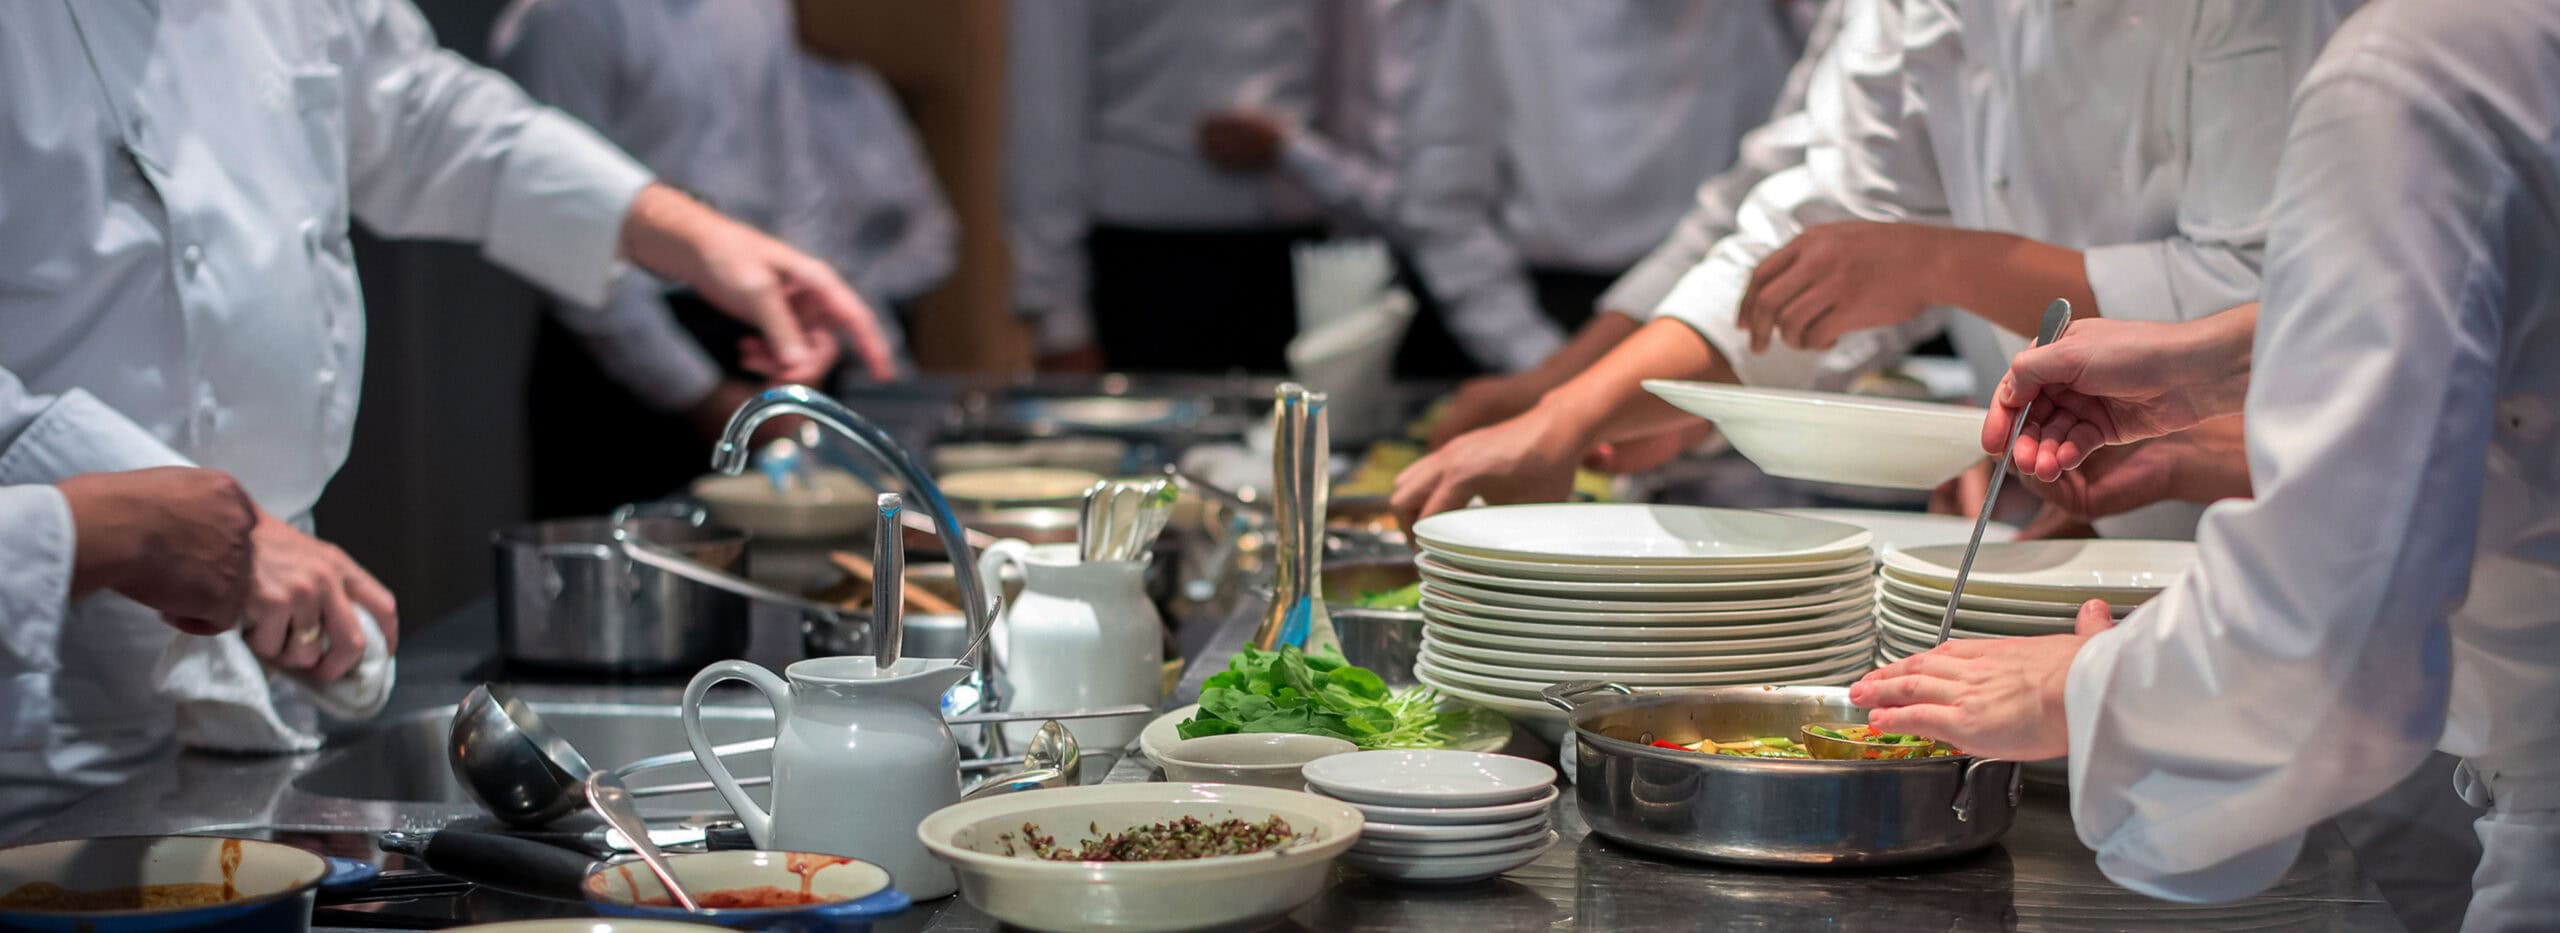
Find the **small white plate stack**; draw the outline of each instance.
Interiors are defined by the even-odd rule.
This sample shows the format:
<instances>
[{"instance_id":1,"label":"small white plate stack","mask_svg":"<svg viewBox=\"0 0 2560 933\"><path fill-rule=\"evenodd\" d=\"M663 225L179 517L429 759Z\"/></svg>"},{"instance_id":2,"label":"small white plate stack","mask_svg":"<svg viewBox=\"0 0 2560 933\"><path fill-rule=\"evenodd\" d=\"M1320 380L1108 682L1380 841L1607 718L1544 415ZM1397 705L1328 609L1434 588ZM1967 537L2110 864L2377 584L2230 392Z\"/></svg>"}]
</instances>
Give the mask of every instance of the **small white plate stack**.
<instances>
[{"instance_id":1,"label":"small white plate stack","mask_svg":"<svg viewBox=\"0 0 2560 933\"><path fill-rule=\"evenodd\" d=\"M1487 879L1531 863L1556 843L1558 835L1550 829L1551 808L1558 795L1555 770L1544 763L1512 756L1445 750L1381 750L1331 756L1308 763L1304 768L1308 791L1341 800L1362 812L1366 820L1359 841L1341 857L1344 863L1381 878L1424 884L1457 884Z\"/></svg>"},{"instance_id":2,"label":"small white plate stack","mask_svg":"<svg viewBox=\"0 0 2560 933\"><path fill-rule=\"evenodd\" d=\"M1995 638L2070 633L2082 603L2093 598L2106 600L2119 620L2176 580L2194 559L2191 542L2118 539L1986 543L1981 547L1952 627L1952 638ZM1932 647L1965 549L1961 544L1886 550L1876 588L1882 655L1887 663Z\"/></svg>"},{"instance_id":3,"label":"small white plate stack","mask_svg":"<svg viewBox=\"0 0 2560 933\"><path fill-rule=\"evenodd\" d=\"M1415 676L1445 693L1502 711L1552 742L1561 737L1565 717L1539 699L1539 691L1554 683L1587 679L1654 687L1748 684L1847 684L1873 667L1873 555L1870 533L1856 526L1771 512L1653 505L1559 504L1470 509L1433 516L1414 525L1425 628Z\"/></svg>"}]
</instances>

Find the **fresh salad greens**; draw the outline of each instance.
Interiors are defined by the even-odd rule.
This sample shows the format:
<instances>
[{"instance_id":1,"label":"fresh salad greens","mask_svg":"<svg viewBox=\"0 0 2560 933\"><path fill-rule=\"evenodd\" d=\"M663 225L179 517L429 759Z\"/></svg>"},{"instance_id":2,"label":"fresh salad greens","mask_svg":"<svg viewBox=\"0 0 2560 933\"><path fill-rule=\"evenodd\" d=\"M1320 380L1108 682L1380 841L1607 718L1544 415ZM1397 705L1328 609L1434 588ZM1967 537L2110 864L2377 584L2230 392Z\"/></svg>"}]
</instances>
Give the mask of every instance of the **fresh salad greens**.
<instances>
[{"instance_id":1,"label":"fresh salad greens","mask_svg":"<svg viewBox=\"0 0 2560 933\"><path fill-rule=\"evenodd\" d=\"M1388 590L1362 592L1354 604L1361 608L1406 610L1418 608L1421 595L1418 582Z\"/></svg>"},{"instance_id":2,"label":"fresh salad greens","mask_svg":"<svg viewBox=\"0 0 2560 933\"><path fill-rule=\"evenodd\" d=\"M1375 672L1349 664L1339 653L1329 649L1311 654L1290 645L1271 652L1246 647L1231 659L1227 670L1210 677L1203 685L1198 714L1177 726L1183 739L1222 734L1280 732L1319 735L1348 740L1364 749L1442 747L1449 741L1438 725L1440 697L1428 687L1392 692Z\"/></svg>"}]
</instances>

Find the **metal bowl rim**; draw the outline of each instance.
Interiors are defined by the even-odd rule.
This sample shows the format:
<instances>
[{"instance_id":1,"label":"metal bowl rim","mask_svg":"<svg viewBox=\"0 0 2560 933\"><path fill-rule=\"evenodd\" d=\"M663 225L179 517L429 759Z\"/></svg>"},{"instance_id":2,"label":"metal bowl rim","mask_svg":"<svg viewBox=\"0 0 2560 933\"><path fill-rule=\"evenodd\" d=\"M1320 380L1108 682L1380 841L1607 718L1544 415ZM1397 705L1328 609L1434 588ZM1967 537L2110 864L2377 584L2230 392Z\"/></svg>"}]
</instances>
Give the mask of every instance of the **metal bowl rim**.
<instances>
[{"instance_id":1,"label":"metal bowl rim","mask_svg":"<svg viewBox=\"0 0 2560 933\"><path fill-rule=\"evenodd\" d=\"M1597 733L1584 725L1585 718L1648 700L1655 701L1649 705L1669 705L1697 693L1755 691L1806 691L1835 693L1845 699L1846 688L1803 685L1772 687L1745 685L1639 690L1629 694L1598 697L1577 705L1566 714L1577 738L1608 753L1750 773L1792 774L1834 777L1963 766L1986 759L1967 753L1931 758L1887 760L1771 759L1716 755L1684 750L1675 752Z\"/></svg>"}]
</instances>

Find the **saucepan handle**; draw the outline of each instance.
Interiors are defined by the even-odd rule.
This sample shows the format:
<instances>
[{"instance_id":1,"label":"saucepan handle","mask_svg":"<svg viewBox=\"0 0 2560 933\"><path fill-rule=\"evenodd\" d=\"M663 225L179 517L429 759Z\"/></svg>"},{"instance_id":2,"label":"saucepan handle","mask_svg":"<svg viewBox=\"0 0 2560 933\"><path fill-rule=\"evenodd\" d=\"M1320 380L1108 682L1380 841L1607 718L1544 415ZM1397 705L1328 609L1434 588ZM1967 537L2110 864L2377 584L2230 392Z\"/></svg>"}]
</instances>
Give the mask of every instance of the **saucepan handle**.
<instances>
[{"instance_id":1,"label":"saucepan handle","mask_svg":"<svg viewBox=\"0 0 2560 933\"><path fill-rule=\"evenodd\" d=\"M1987 766L2010 763L1998 759L1980 758L1968 764L1962 774L1958 790L1950 808L1959 822L1968 822L1973 812L1978 772ZM2023 781L2023 768L2012 767L2010 785L2006 790L2009 803L2014 807L2022 797Z\"/></svg>"},{"instance_id":2,"label":"saucepan handle","mask_svg":"<svg viewBox=\"0 0 2560 933\"><path fill-rule=\"evenodd\" d=\"M1611 682L1596 680L1581 680L1553 684L1541 690L1541 695L1548 704L1558 709L1569 713L1574 711L1579 697L1596 692L1607 691L1622 695L1631 695L1633 691L1629 687Z\"/></svg>"}]
</instances>

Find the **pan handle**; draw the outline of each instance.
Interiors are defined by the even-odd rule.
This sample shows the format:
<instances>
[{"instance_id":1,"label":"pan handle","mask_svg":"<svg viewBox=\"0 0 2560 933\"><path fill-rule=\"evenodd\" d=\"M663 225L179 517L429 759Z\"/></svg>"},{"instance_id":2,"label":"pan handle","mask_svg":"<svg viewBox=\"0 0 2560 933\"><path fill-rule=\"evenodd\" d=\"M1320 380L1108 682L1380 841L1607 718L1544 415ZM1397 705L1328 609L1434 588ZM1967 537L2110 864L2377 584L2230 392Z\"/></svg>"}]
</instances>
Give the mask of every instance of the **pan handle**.
<instances>
[{"instance_id":1,"label":"pan handle","mask_svg":"<svg viewBox=\"0 0 2560 933\"><path fill-rule=\"evenodd\" d=\"M1597 680L1559 682L1543 689L1540 694L1548 704L1567 713L1574 712L1576 699L1584 695L1601 691L1613 692L1619 695L1630 695L1634 692L1624 685Z\"/></svg>"},{"instance_id":2,"label":"pan handle","mask_svg":"<svg viewBox=\"0 0 2560 933\"><path fill-rule=\"evenodd\" d=\"M751 599L841 618L843 610L838 606L818 602L768 587L695 561L676 552L662 548L616 529L617 544L624 554L635 562L708 586Z\"/></svg>"},{"instance_id":3,"label":"pan handle","mask_svg":"<svg viewBox=\"0 0 2560 933\"><path fill-rule=\"evenodd\" d=\"M1974 807L1977 773L1986 766L1997 764L2015 764L1998 759L1980 758L1968 764L1964 770L1951 809L1958 822L1969 822ZM2023 783L2023 768L2012 767L2010 784L2006 791L2009 804L2014 808L2022 798Z\"/></svg>"}]
</instances>

